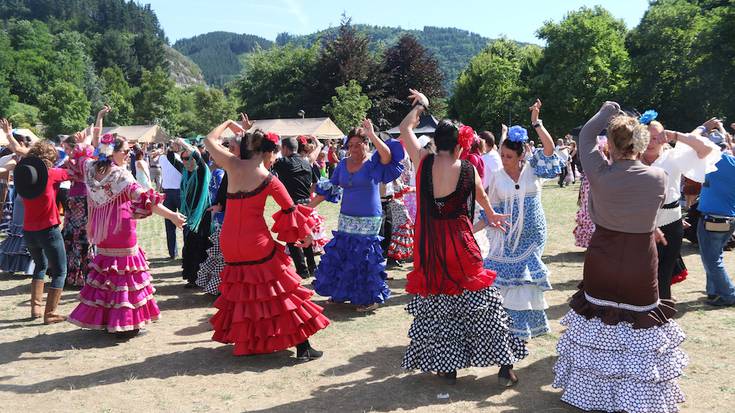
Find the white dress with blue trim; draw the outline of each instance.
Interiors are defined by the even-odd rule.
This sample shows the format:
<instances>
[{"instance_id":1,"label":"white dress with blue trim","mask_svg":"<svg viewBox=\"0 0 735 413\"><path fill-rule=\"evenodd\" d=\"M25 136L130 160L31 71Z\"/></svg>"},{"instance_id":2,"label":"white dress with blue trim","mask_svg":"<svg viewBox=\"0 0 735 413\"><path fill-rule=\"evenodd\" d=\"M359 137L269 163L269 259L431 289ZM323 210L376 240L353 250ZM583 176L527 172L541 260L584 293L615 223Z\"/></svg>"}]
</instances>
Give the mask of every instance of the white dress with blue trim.
<instances>
[{"instance_id":1,"label":"white dress with blue trim","mask_svg":"<svg viewBox=\"0 0 735 413\"><path fill-rule=\"evenodd\" d=\"M544 179L552 179L561 172L562 164L556 154L547 157L539 149L524 165L518 181L514 182L503 169L490 173L488 194L491 204L496 212L510 215L511 228L505 233L488 227L487 232L490 249L484 261L484 267L497 272L495 284L503 297L503 305L513 320L512 332L519 338L527 339L548 333L550 329L544 309L549 308L543 293L552 288L549 279L549 270L541 260L547 236L546 221L541 201L541 190ZM480 215L484 220L484 212Z\"/></svg>"}]
</instances>

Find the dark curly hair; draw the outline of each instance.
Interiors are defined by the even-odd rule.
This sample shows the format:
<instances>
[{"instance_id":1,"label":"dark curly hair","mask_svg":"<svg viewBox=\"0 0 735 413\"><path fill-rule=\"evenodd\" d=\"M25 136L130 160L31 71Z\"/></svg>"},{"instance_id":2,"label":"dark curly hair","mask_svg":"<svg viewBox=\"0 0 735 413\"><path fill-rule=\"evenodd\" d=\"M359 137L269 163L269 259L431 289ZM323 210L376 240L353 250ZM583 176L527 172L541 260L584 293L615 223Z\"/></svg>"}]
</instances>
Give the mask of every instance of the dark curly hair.
<instances>
[{"instance_id":1,"label":"dark curly hair","mask_svg":"<svg viewBox=\"0 0 735 413\"><path fill-rule=\"evenodd\" d=\"M278 152L278 145L266 138L266 133L260 129L256 129L255 131L247 133L243 136L240 145L240 159L251 159L257 154L261 154L264 152Z\"/></svg>"},{"instance_id":2,"label":"dark curly hair","mask_svg":"<svg viewBox=\"0 0 735 413\"><path fill-rule=\"evenodd\" d=\"M516 142L509 139L504 139L501 145L502 146L513 151L520 157L524 154L525 146L523 142Z\"/></svg>"},{"instance_id":3,"label":"dark curly hair","mask_svg":"<svg viewBox=\"0 0 735 413\"><path fill-rule=\"evenodd\" d=\"M47 141L38 141L31 146L28 152L28 157L35 157L39 158L46 164L47 168L52 168L58 159L58 153L56 149L53 144Z\"/></svg>"}]
</instances>

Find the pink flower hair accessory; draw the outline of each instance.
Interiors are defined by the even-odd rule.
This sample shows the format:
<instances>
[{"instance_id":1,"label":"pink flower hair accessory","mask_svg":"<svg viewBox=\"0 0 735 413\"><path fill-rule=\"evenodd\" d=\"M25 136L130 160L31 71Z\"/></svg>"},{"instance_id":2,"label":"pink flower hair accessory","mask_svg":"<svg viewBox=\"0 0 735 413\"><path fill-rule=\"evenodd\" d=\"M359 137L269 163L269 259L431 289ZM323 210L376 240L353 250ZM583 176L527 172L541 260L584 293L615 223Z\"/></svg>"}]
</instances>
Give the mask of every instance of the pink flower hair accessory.
<instances>
[{"instance_id":1,"label":"pink flower hair accessory","mask_svg":"<svg viewBox=\"0 0 735 413\"><path fill-rule=\"evenodd\" d=\"M462 125L459 129L458 140L458 144L462 147L464 151L468 151L471 147L474 141L475 137L475 133L472 127L466 125Z\"/></svg>"},{"instance_id":2,"label":"pink flower hair accessory","mask_svg":"<svg viewBox=\"0 0 735 413\"><path fill-rule=\"evenodd\" d=\"M265 138L274 143L275 145L279 145L280 141L280 138L278 134L271 132L267 132Z\"/></svg>"}]
</instances>

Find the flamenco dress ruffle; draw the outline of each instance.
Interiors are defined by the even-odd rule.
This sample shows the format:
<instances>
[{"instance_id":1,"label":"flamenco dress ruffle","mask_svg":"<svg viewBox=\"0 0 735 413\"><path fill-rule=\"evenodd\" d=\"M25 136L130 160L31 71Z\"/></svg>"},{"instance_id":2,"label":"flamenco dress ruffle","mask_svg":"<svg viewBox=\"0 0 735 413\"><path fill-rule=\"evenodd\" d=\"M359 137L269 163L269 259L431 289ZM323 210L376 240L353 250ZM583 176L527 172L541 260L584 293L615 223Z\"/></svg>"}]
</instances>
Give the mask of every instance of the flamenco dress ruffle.
<instances>
[{"instance_id":1,"label":"flamenco dress ruffle","mask_svg":"<svg viewBox=\"0 0 735 413\"><path fill-rule=\"evenodd\" d=\"M0 243L0 270L5 272L16 273L24 273L29 274L33 272L34 266L32 259L25 244L23 236L23 223L24 209L22 200L19 196L15 196L12 219L8 224L7 238Z\"/></svg>"},{"instance_id":2,"label":"flamenco dress ruffle","mask_svg":"<svg viewBox=\"0 0 735 413\"><path fill-rule=\"evenodd\" d=\"M201 265L197 275L196 284L200 287L207 293L213 295L219 295L219 287L221 280L220 275L225 266L224 258L220 248L220 243L221 225L217 225L210 238L211 246L207 251L207 259Z\"/></svg>"},{"instance_id":3,"label":"flamenco dress ruffle","mask_svg":"<svg viewBox=\"0 0 735 413\"><path fill-rule=\"evenodd\" d=\"M270 249L258 260L231 262L232 256L227 255L228 249L223 248L227 262L221 274L220 295L214 304L218 312L209 320L214 329L213 340L226 344L234 343L233 355L262 354L276 352L295 346L329 325L329 321L322 313L322 308L310 301L313 292L301 286L301 278L293 269L291 260L284 251L284 246L272 241L266 227L264 233L256 236L266 239ZM306 237L314 224L310 217L312 209L298 204L289 210L282 210L273 215L276 222L271 229L283 242L295 242ZM243 228L247 226L246 221L259 219L258 225L264 225L261 205L259 218L247 218L239 212L253 205L253 198L229 199L220 244L229 247L235 243L244 241L234 239L238 234L230 225L228 219L237 215L245 221L238 223ZM283 188L279 181L279 190Z\"/></svg>"}]
</instances>

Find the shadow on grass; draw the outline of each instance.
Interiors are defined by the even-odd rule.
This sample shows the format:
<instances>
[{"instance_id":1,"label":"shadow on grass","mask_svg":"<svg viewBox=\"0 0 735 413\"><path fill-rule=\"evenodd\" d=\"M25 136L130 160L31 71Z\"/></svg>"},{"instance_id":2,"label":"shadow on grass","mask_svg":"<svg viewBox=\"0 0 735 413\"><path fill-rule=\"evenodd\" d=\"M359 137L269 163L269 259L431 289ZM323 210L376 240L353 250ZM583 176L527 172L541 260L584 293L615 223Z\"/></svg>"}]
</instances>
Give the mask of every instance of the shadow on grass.
<instances>
[{"instance_id":1,"label":"shadow on grass","mask_svg":"<svg viewBox=\"0 0 735 413\"><path fill-rule=\"evenodd\" d=\"M21 358L21 354L29 353L33 354L80 349L102 348L115 346L122 342L111 335L95 330L74 329L69 331L46 334L41 334L23 339L5 343L0 343L0 365L15 361ZM35 357L26 357L22 358L24 360L32 359ZM52 358L61 358L56 356L52 356Z\"/></svg>"},{"instance_id":2,"label":"shadow on grass","mask_svg":"<svg viewBox=\"0 0 735 413\"><path fill-rule=\"evenodd\" d=\"M179 376L205 376L225 373L236 374L247 372L263 372L269 370L276 370L293 366L300 363L289 350L271 354L248 357L232 357L232 346L222 346L217 348L205 348L201 347L149 357L141 362L123 365L86 374L72 375L27 385L18 385L0 384L0 392L4 391L22 394L45 393L59 390L84 389L142 379L154 378L162 380ZM70 337L55 337L60 341ZM81 329L73 332L60 334L80 333ZM90 336L86 341L94 341ZM43 351L49 351L46 347Z\"/></svg>"},{"instance_id":3,"label":"shadow on grass","mask_svg":"<svg viewBox=\"0 0 735 413\"><path fill-rule=\"evenodd\" d=\"M520 380L516 388L508 390L499 386L495 374L497 366L482 370L493 372L488 376L479 378L460 369L458 379L456 386L447 385L432 374L416 372L405 375L400 365L405 350L404 346L380 347L373 351L354 356L344 365L326 370L321 376L336 377L346 377L366 369L367 378L348 381L317 387L308 399L290 402L274 407L252 411L273 413L281 412L328 411L378 411L411 410L421 407L439 406L461 401L475 403L476 408L511 407L510 411L526 412L535 411L573 411L560 401L557 393L541 389L553 380L552 366L555 360L552 356L525 366L522 361L517 370ZM491 397L500 395L505 391L514 393L510 400L495 404ZM441 399L436 396L441 393L449 394L449 399Z\"/></svg>"},{"instance_id":4,"label":"shadow on grass","mask_svg":"<svg viewBox=\"0 0 735 413\"><path fill-rule=\"evenodd\" d=\"M542 260L545 264L560 263L583 263L585 258L585 251L567 251L552 255L543 255Z\"/></svg>"}]
</instances>

